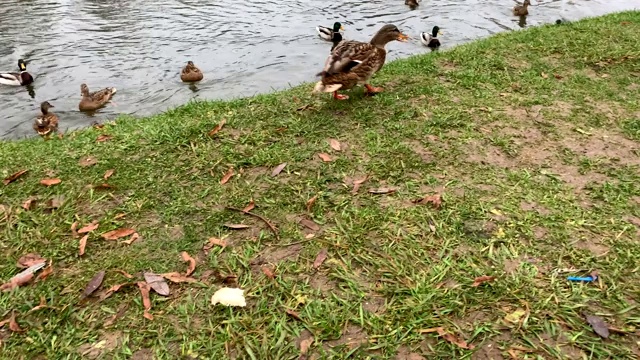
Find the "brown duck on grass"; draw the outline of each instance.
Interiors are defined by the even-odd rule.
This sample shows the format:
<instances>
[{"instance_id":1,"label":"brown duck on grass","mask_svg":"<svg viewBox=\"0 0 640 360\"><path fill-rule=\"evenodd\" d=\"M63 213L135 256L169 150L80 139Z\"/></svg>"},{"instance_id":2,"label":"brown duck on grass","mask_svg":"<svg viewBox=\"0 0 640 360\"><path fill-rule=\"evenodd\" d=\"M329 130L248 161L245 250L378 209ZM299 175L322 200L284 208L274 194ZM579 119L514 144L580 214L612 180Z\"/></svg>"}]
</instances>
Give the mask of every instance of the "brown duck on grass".
<instances>
[{"instance_id":1,"label":"brown duck on grass","mask_svg":"<svg viewBox=\"0 0 640 360\"><path fill-rule=\"evenodd\" d=\"M521 5L516 5L513 9L513 11L514 15L519 16L524 16L528 15L528 6L531 5L530 2L530 0L524 0L523 4Z\"/></svg>"},{"instance_id":2,"label":"brown duck on grass","mask_svg":"<svg viewBox=\"0 0 640 360\"><path fill-rule=\"evenodd\" d=\"M41 103L41 115L36 118L33 125L33 129L41 136L45 136L49 135L54 132L57 132L59 119L58 116L53 113L49 112L49 109L55 107L47 101Z\"/></svg>"},{"instance_id":3,"label":"brown duck on grass","mask_svg":"<svg viewBox=\"0 0 640 360\"><path fill-rule=\"evenodd\" d=\"M338 44L327 59L323 71L318 74L322 79L314 86L314 92L333 92L334 99L343 100L348 99L347 95L338 94L338 90L348 90L359 84L365 85L367 95L372 95L381 92L382 88L373 87L366 82L384 65L386 58L385 44L395 40L403 42L407 42L408 36L399 31L395 25L388 24L382 27L368 43L353 41L343 41Z\"/></svg>"},{"instance_id":4,"label":"brown duck on grass","mask_svg":"<svg viewBox=\"0 0 640 360\"><path fill-rule=\"evenodd\" d=\"M192 61L188 61L186 66L182 69L181 76L181 80L184 82L197 82L202 80L203 78L203 74L200 69L196 67Z\"/></svg>"},{"instance_id":5,"label":"brown duck on grass","mask_svg":"<svg viewBox=\"0 0 640 360\"><path fill-rule=\"evenodd\" d=\"M81 84L81 91L82 99L79 104L80 111L94 111L102 107L108 103L116 92L116 89L112 87L108 87L98 91L94 92L90 92L88 86L85 84Z\"/></svg>"}]
</instances>

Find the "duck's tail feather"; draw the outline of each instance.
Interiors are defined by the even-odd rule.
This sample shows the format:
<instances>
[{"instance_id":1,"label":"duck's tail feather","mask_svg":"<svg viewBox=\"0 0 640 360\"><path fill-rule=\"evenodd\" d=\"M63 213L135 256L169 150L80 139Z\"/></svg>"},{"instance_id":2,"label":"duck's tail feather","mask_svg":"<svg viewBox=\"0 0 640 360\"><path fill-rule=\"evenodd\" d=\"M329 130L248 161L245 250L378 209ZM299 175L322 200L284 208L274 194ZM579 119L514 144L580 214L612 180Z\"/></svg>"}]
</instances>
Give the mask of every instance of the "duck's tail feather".
<instances>
[{"instance_id":1,"label":"duck's tail feather","mask_svg":"<svg viewBox=\"0 0 640 360\"><path fill-rule=\"evenodd\" d=\"M334 84L326 85L321 82L323 81L318 81L314 87L313 93L330 92L334 92L339 90L342 86L342 84Z\"/></svg>"}]
</instances>

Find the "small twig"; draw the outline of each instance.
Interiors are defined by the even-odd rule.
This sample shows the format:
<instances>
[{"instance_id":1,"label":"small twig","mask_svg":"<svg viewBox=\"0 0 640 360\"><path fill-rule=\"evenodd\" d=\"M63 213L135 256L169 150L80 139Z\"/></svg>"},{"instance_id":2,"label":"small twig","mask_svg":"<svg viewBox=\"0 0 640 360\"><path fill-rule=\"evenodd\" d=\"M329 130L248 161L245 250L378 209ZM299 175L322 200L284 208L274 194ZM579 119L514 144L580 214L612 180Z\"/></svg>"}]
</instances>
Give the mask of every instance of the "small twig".
<instances>
[{"instance_id":1,"label":"small twig","mask_svg":"<svg viewBox=\"0 0 640 360\"><path fill-rule=\"evenodd\" d=\"M235 211L243 213L257 218L261 220L271 229L275 236L277 241L281 240L280 239L277 229L270 223L270 221L260 215L241 209L227 206L226 209Z\"/></svg>"}]
</instances>

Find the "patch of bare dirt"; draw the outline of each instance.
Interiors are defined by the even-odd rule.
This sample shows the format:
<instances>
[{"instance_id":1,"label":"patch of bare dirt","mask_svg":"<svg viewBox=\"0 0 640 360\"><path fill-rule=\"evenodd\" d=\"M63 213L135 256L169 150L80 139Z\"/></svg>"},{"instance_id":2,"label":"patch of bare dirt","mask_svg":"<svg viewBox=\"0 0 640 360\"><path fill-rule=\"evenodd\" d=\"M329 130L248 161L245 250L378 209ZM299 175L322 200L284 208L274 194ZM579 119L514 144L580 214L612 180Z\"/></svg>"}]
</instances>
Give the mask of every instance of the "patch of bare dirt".
<instances>
[{"instance_id":1,"label":"patch of bare dirt","mask_svg":"<svg viewBox=\"0 0 640 360\"><path fill-rule=\"evenodd\" d=\"M551 335L545 333L539 336L539 342L538 347L544 347L552 349L556 351L560 351L567 359L584 359L588 356L580 349L572 345L565 335L561 333L555 338Z\"/></svg>"},{"instance_id":2,"label":"patch of bare dirt","mask_svg":"<svg viewBox=\"0 0 640 360\"><path fill-rule=\"evenodd\" d=\"M84 344L78 347L77 351L82 357L90 359L96 359L102 357L106 354L110 353L122 344L123 338L123 334L120 332L106 332L100 335L102 336L94 343L90 343Z\"/></svg>"},{"instance_id":3,"label":"patch of bare dirt","mask_svg":"<svg viewBox=\"0 0 640 360\"><path fill-rule=\"evenodd\" d=\"M640 148L640 144L621 135L617 134L598 131L598 136L594 135L587 138L577 139L569 137L565 137L562 142L563 146L569 149L575 153L590 158L597 158L604 161L626 165L640 165L640 156L638 155Z\"/></svg>"},{"instance_id":4,"label":"patch of bare dirt","mask_svg":"<svg viewBox=\"0 0 640 360\"><path fill-rule=\"evenodd\" d=\"M516 161L512 158L508 157L502 150L492 145L486 145L477 140L472 140L468 143L467 160L469 162L497 166L503 168L511 168L516 165Z\"/></svg>"},{"instance_id":5,"label":"patch of bare dirt","mask_svg":"<svg viewBox=\"0 0 640 360\"><path fill-rule=\"evenodd\" d=\"M507 342L512 339L511 338L510 334L506 332L502 332L501 334L486 341L478 346L477 345L476 351L472 354L471 359L474 360L498 360L507 359L502 355L502 351L500 349L500 343Z\"/></svg>"},{"instance_id":6,"label":"patch of bare dirt","mask_svg":"<svg viewBox=\"0 0 640 360\"><path fill-rule=\"evenodd\" d=\"M412 350L408 347L403 345L398 348L398 351L396 355L395 360L426 360L426 358L418 353L416 352L410 351Z\"/></svg>"},{"instance_id":7,"label":"patch of bare dirt","mask_svg":"<svg viewBox=\"0 0 640 360\"><path fill-rule=\"evenodd\" d=\"M520 206L521 210L529 212L533 212L534 211L541 215L545 216L550 214L551 213L548 209L543 206L540 205L535 202L529 202L521 201Z\"/></svg>"},{"instance_id":8,"label":"patch of bare dirt","mask_svg":"<svg viewBox=\"0 0 640 360\"><path fill-rule=\"evenodd\" d=\"M509 275L511 275L515 273L519 268L522 262L519 258L515 259L509 259L504 261L504 271Z\"/></svg>"},{"instance_id":9,"label":"patch of bare dirt","mask_svg":"<svg viewBox=\"0 0 640 360\"><path fill-rule=\"evenodd\" d=\"M598 257L606 255L610 251L610 247L604 244L599 240L588 237L581 237L583 238L574 243L576 247L581 249L590 251L593 254Z\"/></svg>"},{"instance_id":10,"label":"patch of bare dirt","mask_svg":"<svg viewBox=\"0 0 640 360\"><path fill-rule=\"evenodd\" d=\"M323 293L327 293L331 292L338 291L338 286L336 282L330 279L326 276L320 273L317 273L309 277L309 285L313 288Z\"/></svg>"},{"instance_id":11,"label":"patch of bare dirt","mask_svg":"<svg viewBox=\"0 0 640 360\"><path fill-rule=\"evenodd\" d=\"M541 240L547 237L548 231L545 227L539 226L537 226L533 228L533 235L535 240Z\"/></svg>"},{"instance_id":12,"label":"patch of bare dirt","mask_svg":"<svg viewBox=\"0 0 640 360\"><path fill-rule=\"evenodd\" d=\"M362 304L364 310L373 313L377 314L381 314L384 312L385 308L386 301L384 297L372 295L368 295L364 300Z\"/></svg>"},{"instance_id":13,"label":"patch of bare dirt","mask_svg":"<svg viewBox=\"0 0 640 360\"><path fill-rule=\"evenodd\" d=\"M144 349L140 349L133 353L130 359L131 360L153 360L155 359L155 355L153 350L149 348L142 348Z\"/></svg>"},{"instance_id":14,"label":"patch of bare dirt","mask_svg":"<svg viewBox=\"0 0 640 360\"><path fill-rule=\"evenodd\" d=\"M339 346L344 345L351 349L364 345L368 343L368 336L366 332L361 328L357 326L349 324L342 332L342 336L338 339L325 342L325 346L329 346L331 348Z\"/></svg>"},{"instance_id":15,"label":"patch of bare dirt","mask_svg":"<svg viewBox=\"0 0 640 360\"><path fill-rule=\"evenodd\" d=\"M605 175L593 172L581 174L578 167L573 165L567 165L556 163L551 169L559 178L569 186L577 190L583 190L587 185L593 183L600 185L610 179Z\"/></svg>"},{"instance_id":16,"label":"patch of bare dirt","mask_svg":"<svg viewBox=\"0 0 640 360\"><path fill-rule=\"evenodd\" d=\"M434 161L434 156L432 152L428 149L424 147L424 145L420 142L416 140L411 141L407 142L404 144L413 151L426 163L430 163Z\"/></svg>"},{"instance_id":17,"label":"patch of bare dirt","mask_svg":"<svg viewBox=\"0 0 640 360\"><path fill-rule=\"evenodd\" d=\"M295 261L298 257L303 248L301 244L294 244L294 245L283 247L279 246L275 246L267 247L262 251L259 254L252 262L253 265L272 264L277 264L284 260L290 260Z\"/></svg>"},{"instance_id":18,"label":"patch of bare dirt","mask_svg":"<svg viewBox=\"0 0 640 360\"><path fill-rule=\"evenodd\" d=\"M458 69L458 67L455 63L448 61L445 60L438 63L439 67L446 72L454 71Z\"/></svg>"}]
</instances>

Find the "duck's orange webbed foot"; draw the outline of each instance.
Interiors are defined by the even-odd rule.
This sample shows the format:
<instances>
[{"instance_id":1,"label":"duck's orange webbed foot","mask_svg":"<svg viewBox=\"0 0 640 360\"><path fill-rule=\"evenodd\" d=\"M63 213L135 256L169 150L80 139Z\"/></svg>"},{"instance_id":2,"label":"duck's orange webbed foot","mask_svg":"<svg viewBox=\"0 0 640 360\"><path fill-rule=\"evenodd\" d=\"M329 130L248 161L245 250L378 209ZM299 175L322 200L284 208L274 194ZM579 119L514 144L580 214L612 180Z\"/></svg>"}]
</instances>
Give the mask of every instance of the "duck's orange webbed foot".
<instances>
[{"instance_id":1,"label":"duck's orange webbed foot","mask_svg":"<svg viewBox=\"0 0 640 360\"><path fill-rule=\"evenodd\" d=\"M346 100L350 98L348 97L350 96L346 95L339 94L337 91L333 93L333 98L337 100Z\"/></svg>"}]
</instances>

